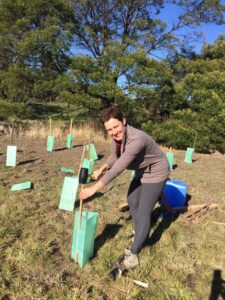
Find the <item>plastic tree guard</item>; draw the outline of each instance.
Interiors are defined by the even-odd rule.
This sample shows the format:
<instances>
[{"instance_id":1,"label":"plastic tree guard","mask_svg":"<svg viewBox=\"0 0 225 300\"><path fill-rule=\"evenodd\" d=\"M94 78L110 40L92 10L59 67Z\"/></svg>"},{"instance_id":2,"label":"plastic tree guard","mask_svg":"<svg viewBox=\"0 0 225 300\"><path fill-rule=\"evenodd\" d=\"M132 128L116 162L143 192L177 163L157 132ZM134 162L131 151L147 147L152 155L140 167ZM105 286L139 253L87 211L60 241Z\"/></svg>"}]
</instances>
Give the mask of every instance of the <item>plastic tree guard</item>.
<instances>
[{"instance_id":1,"label":"plastic tree guard","mask_svg":"<svg viewBox=\"0 0 225 300\"><path fill-rule=\"evenodd\" d=\"M87 145L88 150L89 148L90 155L89 159L92 160L90 159L94 160L98 160L98 157L94 144L91 144Z\"/></svg>"},{"instance_id":2,"label":"plastic tree guard","mask_svg":"<svg viewBox=\"0 0 225 300\"><path fill-rule=\"evenodd\" d=\"M84 159L82 164L82 168L87 168L88 170L88 174L91 175L93 174L94 161L93 159L87 160L89 159Z\"/></svg>"},{"instance_id":3,"label":"plastic tree guard","mask_svg":"<svg viewBox=\"0 0 225 300\"><path fill-rule=\"evenodd\" d=\"M72 149L73 147L73 136L70 132L70 134L67 134L66 141L66 146L68 149Z\"/></svg>"},{"instance_id":4,"label":"plastic tree guard","mask_svg":"<svg viewBox=\"0 0 225 300\"><path fill-rule=\"evenodd\" d=\"M52 136L48 136L47 143L47 150L48 152L52 152L54 148L54 139L55 141L54 136L50 135Z\"/></svg>"},{"instance_id":5,"label":"plastic tree guard","mask_svg":"<svg viewBox=\"0 0 225 300\"><path fill-rule=\"evenodd\" d=\"M64 167L61 167L59 170L60 172L71 173L75 174L75 171L73 169Z\"/></svg>"},{"instance_id":6,"label":"plastic tree guard","mask_svg":"<svg viewBox=\"0 0 225 300\"><path fill-rule=\"evenodd\" d=\"M98 213L96 212L87 212L83 211L81 221L80 228L78 228L79 219L80 213L76 211L74 222L74 227L72 239L72 244L71 255L72 259L76 260L76 257L78 263L80 267L83 267L93 255L94 245L98 215Z\"/></svg>"},{"instance_id":7,"label":"plastic tree guard","mask_svg":"<svg viewBox=\"0 0 225 300\"><path fill-rule=\"evenodd\" d=\"M173 170L174 160L174 153L172 152L166 152L166 156L168 160L170 169L171 172Z\"/></svg>"},{"instance_id":8,"label":"plastic tree guard","mask_svg":"<svg viewBox=\"0 0 225 300\"><path fill-rule=\"evenodd\" d=\"M67 211L73 211L77 193L78 185L78 177L65 177L64 180L63 186L60 199L59 208Z\"/></svg>"},{"instance_id":9,"label":"plastic tree guard","mask_svg":"<svg viewBox=\"0 0 225 300\"><path fill-rule=\"evenodd\" d=\"M19 184L15 184L11 187L11 191L25 190L28 189L32 188L32 183L29 181L25 182Z\"/></svg>"},{"instance_id":10,"label":"plastic tree guard","mask_svg":"<svg viewBox=\"0 0 225 300\"><path fill-rule=\"evenodd\" d=\"M191 164L192 162L192 157L195 150L194 148L190 148L188 147L186 151L185 156L184 162L187 163Z\"/></svg>"},{"instance_id":11,"label":"plastic tree guard","mask_svg":"<svg viewBox=\"0 0 225 300\"><path fill-rule=\"evenodd\" d=\"M16 159L17 147L15 146L9 146L11 145L7 146L6 164L6 166L15 167L16 165Z\"/></svg>"}]
</instances>

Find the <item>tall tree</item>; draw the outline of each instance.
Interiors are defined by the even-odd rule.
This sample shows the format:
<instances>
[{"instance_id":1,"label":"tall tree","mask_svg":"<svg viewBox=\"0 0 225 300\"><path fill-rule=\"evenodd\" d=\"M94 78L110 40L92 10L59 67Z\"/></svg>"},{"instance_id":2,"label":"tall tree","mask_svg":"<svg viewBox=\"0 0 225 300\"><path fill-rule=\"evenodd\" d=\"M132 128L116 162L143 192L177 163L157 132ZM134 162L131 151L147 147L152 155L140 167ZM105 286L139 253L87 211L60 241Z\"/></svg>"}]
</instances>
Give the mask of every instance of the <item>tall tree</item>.
<instances>
[{"instance_id":1,"label":"tall tree","mask_svg":"<svg viewBox=\"0 0 225 300\"><path fill-rule=\"evenodd\" d=\"M68 69L68 65L70 61L68 54L70 50L72 38L71 32L72 8L69 2L65 0L51 0L47 1L41 0L34 0L30 1L26 0L21 1L17 0L13 1L7 0L2 0L0 4L0 13L1 17L0 30L0 72L1 82L0 87L2 96L6 97L13 100L27 99L31 97L46 99L53 97L52 88L53 82L57 77Z\"/></svg>"},{"instance_id":2,"label":"tall tree","mask_svg":"<svg viewBox=\"0 0 225 300\"><path fill-rule=\"evenodd\" d=\"M202 22L215 22L219 24L223 22L223 17L222 12L224 8L218 0L208 1L182 1L176 0L171 2L175 5L180 7L182 12L170 27L164 22L160 21L159 14L164 6L164 0L125 0L121 1L111 0L79 0L74 2L74 22L75 54L74 61L71 67L71 80L76 84L70 92L75 95L75 93L83 91L84 95L89 99L96 100L101 106L108 106L114 103L119 103L129 96L133 100L129 102L134 104L134 83L142 65L143 72L144 70L143 64L159 66L152 61L151 54L154 54L156 50L167 49L171 50L182 44L184 48L186 40L180 41L176 35L176 31L186 26L196 26ZM136 96L140 95L149 89L149 93L148 97L149 99L155 90L155 78L151 83L151 77L148 70L144 77L139 75ZM151 99L148 100L146 109L150 105ZM158 102L158 108L162 107L162 103ZM157 86L162 86L164 83L159 84L159 77ZM146 86L146 76L150 76L149 77ZM170 82L170 92L173 90ZM156 104L153 99L153 106Z\"/></svg>"},{"instance_id":3,"label":"tall tree","mask_svg":"<svg viewBox=\"0 0 225 300\"><path fill-rule=\"evenodd\" d=\"M159 124L155 125L150 123L144 125L146 130L153 131L158 140L171 145L184 148L188 146L194 146L199 150L208 152L214 150L218 150L223 153L225 152L225 134L224 130L225 126L225 36L221 36L216 41L214 45L205 45L202 50L202 53L195 58L190 60L182 58L174 65L175 78L177 82L174 84L175 90L176 108L171 115L171 118L163 124Z\"/></svg>"}]
</instances>

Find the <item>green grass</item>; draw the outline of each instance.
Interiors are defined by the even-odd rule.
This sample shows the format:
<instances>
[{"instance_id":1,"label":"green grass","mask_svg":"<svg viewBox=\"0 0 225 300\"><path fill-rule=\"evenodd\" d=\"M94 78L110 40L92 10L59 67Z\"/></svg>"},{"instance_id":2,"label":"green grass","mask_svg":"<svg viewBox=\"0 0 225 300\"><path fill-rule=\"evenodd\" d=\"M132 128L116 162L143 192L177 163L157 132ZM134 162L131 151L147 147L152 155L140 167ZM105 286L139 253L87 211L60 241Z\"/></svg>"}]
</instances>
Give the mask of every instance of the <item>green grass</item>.
<instances>
[{"instance_id":1,"label":"green grass","mask_svg":"<svg viewBox=\"0 0 225 300\"><path fill-rule=\"evenodd\" d=\"M130 271L127 275L114 281L110 280L107 275L111 268L112 263L123 253L124 248L129 245L128 237L131 233L132 227L131 221L127 220L130 212L119 212L115 207L126 200L126 195L130 180L131 172L126 171L122 174L91 200L84 202L84 210L91 211L98 211L99 215L95 245L95 256L82 269L70 259L71 242L74 218L74 213L59 210L58 206L63 180L65 174L58 171L61 166L73 168L77 172L82 151L82 147L76 147L71 150L67 149L46 153L46 139L28 139L20 137L15 142L20 150L17 155L17 166L13 168L5 168L5 158L7 139L0 136L0 275L0 296L4 299L152 299L208 299L211 292L214 271L219 268L223 281L225 277L224 232L225 226L212 223L210 221L224 222L225 217L224 186L224 156L219 154L208 155L194 154L195 162L190 165L183 163L185 151L175 151L177 168L171 172L171 178L183 180L189 187L188 193L191 197L189 203L196 204L215 202L219 204L219 209L208 219L202 224L186 224L183 220L181 215L170 218L159 218L152 228L149 241L140 254L140 267ZM10 192L11 185L29 180L35 185L33 190ZM103 151L104 155L109 154L110 147L108 143L96 143L97 152ZM149 288L145 289L133 283L132 279L140 280L149 284ZM64 140L57 140L57 148L62 149L64 144ZM75 145L81 144L83 140L76 140ZM96 162L95 168L105 160ZM221 290L219 286L214 292ZM77 210L80 203L76 203Z\"/></svg>"}]
</instances>

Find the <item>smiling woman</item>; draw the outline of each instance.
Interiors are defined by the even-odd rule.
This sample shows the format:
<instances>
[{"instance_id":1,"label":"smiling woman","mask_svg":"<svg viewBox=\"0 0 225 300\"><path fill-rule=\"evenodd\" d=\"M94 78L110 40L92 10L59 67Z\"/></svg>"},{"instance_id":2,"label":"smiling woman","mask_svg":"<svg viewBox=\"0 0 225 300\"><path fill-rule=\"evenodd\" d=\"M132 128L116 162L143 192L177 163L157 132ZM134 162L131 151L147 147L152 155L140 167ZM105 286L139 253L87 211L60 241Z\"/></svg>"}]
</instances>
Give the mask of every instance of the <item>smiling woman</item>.
<instances>
[{"instance_id":1,"label":"smiling woman","mask_svg":"<svg viewBox=\"0 0 225 300\"><path fill-rule=\"evenodd\" d=\"M151 216L152 210L160 195L169 174L169 165L166 157L160 148L152 138L144 132L128 125L122 111L115 107L111 107L102 111L100 117L109 135L112 139L112 144L111 155L101 167L93 173L93 179L98 180L101 175L106 171L102 178L95 184L89 188L84 189L80 194L80 199L85 199L93 195L99 190L103 188L126 169L134 170L136 175L131 182L128 192L128 203L131 211L135 234L131 250L125 249L125 258L123 262L124 266L128 269L137 266L139 263L137 255L141 249L149 233L151 224Z\"/></svg>"},{"instance_id":2,"label":"smiling woman","mask_svg":"<svg viewBox=\"0 0 225 300\"><path fill-rule=\"evenodd\" d=\"M109 119L111 120L105 122L104 124L105 128L107 131L110 137L111 137L115 140L119 142L120 140L121 142L124 135L125 131L126 120L124 117L121 122L120 120L113 118Z\"/></svg>"}]
</instances>

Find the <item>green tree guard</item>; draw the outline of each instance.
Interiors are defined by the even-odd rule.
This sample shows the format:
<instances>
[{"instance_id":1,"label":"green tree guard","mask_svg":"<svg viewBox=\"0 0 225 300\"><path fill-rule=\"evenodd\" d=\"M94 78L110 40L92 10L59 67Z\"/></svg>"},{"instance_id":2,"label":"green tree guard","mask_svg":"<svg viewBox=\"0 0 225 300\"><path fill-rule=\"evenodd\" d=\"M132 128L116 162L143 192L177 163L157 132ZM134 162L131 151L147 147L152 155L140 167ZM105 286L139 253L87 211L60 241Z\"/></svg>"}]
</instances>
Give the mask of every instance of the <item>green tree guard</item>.
<instances>
[{"instance_id":1,"label":"green tree guard","mask_svg":"<svg viewBox=\"0 0 225 300\"><path fill-rule=\"evenodd\" d=\"M48 136L47 143L47 150L48 152L52 152L54 148L54 136Z\"/></svg>"},{"instance_id":2,"label":"green tree guard","mask_svg":"<svg viewBox=\"0 0 225 300\"><path fill-rule=\"evenodd\" d=\"M75 174L75 171L73 169L64 167L61 167L59 170L60 172L71 173Z\"/></svg>"},{"instance_id":3,"label":"green tree guard","mask_svg":"<svg viewBox=\"0 0 225 300\"><path fill-rule=\"evenodd\" d=\"M6 164L7 168L8 166L11 167L15 167L16 165L16 159L17 147L15 146L9 146L11 145L7 146Z\"/></svg>"},{"instance_id":4,"label":"green tree guard","mask_svg":"<svg viewBox=\"0 0 225 300\"><path fill-rule=\"evenodd\" d=\"M72 239L71 258L75 260L77 256L78 258L78 263L80 267L83 267L93 255L95 237L97 224L98 214L97 212L86 212L82 211L81 226L79 230L78 228L79 212L76 212L74 222L74 226Z\"/></svg>"},{"instance_id":5,"label":"green tree guard","mask_svg":"<svg viewBox=\"0 0 225 300\"><path fill-rule=\"evenodd\" d=\"M171 172L173 170L174 160L174 153L172 152L166 152L166 156L168 160L170 169Z\"/></svg>"},{"instance_id":6,"label":"green tree guard","mask_svg":"<svg viewBox=\"0 0 225 300\"><path fill-rule=\"evenodd\" d=\"M19 184L15 184L11 187L11 191L25 190L28 189L32 188L32 183L29 181L25 182Z\"/></svg>"},{"instance_id":7,"label":"green tree guard","mask_svg":"<svg viewBox=\"0 0 225 300\"><path fill-rule=\"evenodd\" d=\"M61 196L60 198L59 209L62 209L68 211L73 211L76 198L79 181L78 182L78 177L65 177L64 180Z\"/></svg>"},{"instance_id":8,"label":"green tree guard","mask_svg":"<svg viewBox=\"0 0 225 300\"><path fill-rule=\"evenodd\" d=\"M90 159L97 160L98 160L98 158L96 150L94 144L90 144Z\"/></svg>"},{"instance_id":9,"label":"green tree guard","mask_svg":"<svg viewBox=\"0 0 225 300\"><path fill-rule=\"evenodd\" d=\"M184 162L187 163L191 164L192 162L192 156L195 150L194 148L190 148L188 147L186 151Z\"/></svg>"},{"instance_id":10,"label":"green tree guard","mask_svg":"<svg viewBox=\"0 0 225 300\"><path fill-rule=\"evenodd\" d=\"M89 159L84 159L82 164L82 168L87 168L88 170L88 174L91 175L93 174L94 161L93 159L87 160Z\"/></svg>"},{"instance_id":11,"label":"green tree guard","mask_svg":"<svg viewBox=\"0 0 225 300\"><path fill-rule=\"evenodd\" d=\"M73 136L70 132L68 135L67 133L66 142L66 146L68 149L72 149L73 147Z\"/></svg>"},{"instance_id":12,"label":"green tree guard","mask_svg":"<svg viewBox=\"0 0 225 300\"><path fill-rule=\"evenodd\" d=\"M133 180L136 175L136 174L135 170L132 170L131 175L131 180Z\"/></svg>"}]
</instances>

